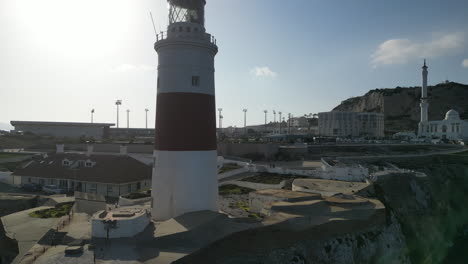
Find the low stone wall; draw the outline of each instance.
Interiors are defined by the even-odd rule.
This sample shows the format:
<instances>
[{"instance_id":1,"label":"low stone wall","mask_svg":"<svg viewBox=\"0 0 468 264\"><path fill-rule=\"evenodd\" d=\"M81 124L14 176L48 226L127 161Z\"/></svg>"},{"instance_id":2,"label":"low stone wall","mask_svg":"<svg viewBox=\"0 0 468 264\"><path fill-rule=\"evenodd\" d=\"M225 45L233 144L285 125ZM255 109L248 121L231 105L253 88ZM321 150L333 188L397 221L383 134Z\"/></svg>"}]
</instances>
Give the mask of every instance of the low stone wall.
<instances>
[{"instance_id":1,"label":"low stone wall","mask_svg":"<svg viewBox=\"0 0 468 264\"><path fill-rule=\"evenodd\" d=\"M299 176L316 177L320 177L321 175L321 171L319 170L307 170L291 169L279 167L274 168L262 165L257 165L250 171L255 172L265 172L283 175L295 175Z\"/></svg>"},{"instance_id":2,"label":"low stone wall","mask_svg":"<svg viewBox=\"0 0 468 264\"><path fill-rule=\"evenodd\" d=\"M278 153L279 145L275 144L266 144L244 143L218 143L218 154L224 156L237 156L241 157L246 155L259 154L268 159L274 157L275 154Z\"/></svg>"},{"instance_id":3,"label":"low stone wall","mask_svg":"<svg viewBox=\"0 0 468 264\"><path fill-rule=\"evenodd\" d=\"M106 202L104 201L98 201L88 200L76 199L75 203L76 207L75 208L76 212L80 212L85 213L91 215L97 212L102 210L106 210Z\"/></svg>"},{"instance_id":4,"label":"low stone wall","mask_svg":"<svg viewBox=\"0 0 468 264\"><path fill-rule=\"evenodd\" d=\"M239 174L244 173L249 171L249 168L243 167L245 168L241 168L225 172L225 173L218 174L218 180L220 180L234 176Z\"/></svg>"},{"instance_id":5,"label":"low stone wall","mask_svg":"<svg viewBox=\"0 0 468 264\"><path fill-rule=\"evenodd\" d=\"M248 188L257 190L274 189L280 189L284 187L286 182L287 181L282 181L281 183L274 185L276 184L268 184L256 183L244 181L227 181L219 184L221 185L219 186L230 184L236 185L240 187Z\"/></svg>"},{"instance_id":6,"label":"low stone wall","mask_svg":"<svg viewBox=\"0 0 468 264\"><path fill-rule=\"evenodd\" d=\"M146 197L138 199L128 199L121 196L120 195L118 203L120 207L121 206L127 206L140 205L151 201L151 195L150 197Z\"/></svg>"},{"instance_id":7,"label":"low stone wall","mask_svg":"<svg viewBox=\"0 0 468 264\"><path fill-rule=\"evenodd\" d=\"M143 231L150 222L151 218L149 212L142 214L138 216L127 219L117 219L113 227L108 229L109 230L107 233L107 227L105 222L97 216L103 211L100 211L93 215L92 223L92 236L98 238L106 238L107 236L110 238L115 238L132 237L139 233Z\"/></svg>"}]
</instances>

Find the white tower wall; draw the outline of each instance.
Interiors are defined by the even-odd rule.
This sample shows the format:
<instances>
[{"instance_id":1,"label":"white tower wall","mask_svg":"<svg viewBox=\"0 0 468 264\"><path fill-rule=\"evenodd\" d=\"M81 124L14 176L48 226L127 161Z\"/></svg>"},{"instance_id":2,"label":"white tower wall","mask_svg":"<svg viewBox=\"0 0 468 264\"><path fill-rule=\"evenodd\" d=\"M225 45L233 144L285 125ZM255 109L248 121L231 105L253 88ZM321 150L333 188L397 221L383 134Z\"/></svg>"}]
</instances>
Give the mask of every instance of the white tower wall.
<instances>
[{"instance_id":1,"label":"white tower wall","mask_svg":"<svg viewBox=\"0 0 468 264\"><path fill-rule=\"evenodd\" d=\"M211 35L207 34L202 24L187 22L176 22L169 25L167 34L159 35L155 47L158 54L158 81L156 127L156 141L154 155L154 162L152 188L153 203L152 208L152 215L153 219L160 221L169 219L190 212L204 210L217 211L218 184L217 179L216 115L215 100L214 58L218 50L214 40Z\"/></svg>"}]
</instances>

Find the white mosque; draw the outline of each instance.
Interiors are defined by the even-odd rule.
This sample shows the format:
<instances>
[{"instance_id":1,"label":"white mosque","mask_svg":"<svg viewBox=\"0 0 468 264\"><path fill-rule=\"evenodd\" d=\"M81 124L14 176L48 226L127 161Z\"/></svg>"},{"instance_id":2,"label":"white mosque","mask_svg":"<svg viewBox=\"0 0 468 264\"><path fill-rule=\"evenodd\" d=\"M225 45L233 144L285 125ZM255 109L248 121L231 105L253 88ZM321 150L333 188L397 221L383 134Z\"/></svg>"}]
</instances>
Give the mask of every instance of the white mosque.
<instances>
[{"instance_id":1,"label":"white mosque","mask_svg":"<svg viewBox=\"0 0 468 264\"><path fill-rule=\"evenodd\" d=\"M429 105L427 95L427 79L428 73L426 64L425 60L422 69L423 69L422 74L423 80L421 94L421 120L419 123L419 131L418 136L424 138L433 138L455 140L468 140L468 121L461 120L458 112L452 109L447 112L444 120L434 121L428 121L428 109Z\"/></svg>"}]
</instances>

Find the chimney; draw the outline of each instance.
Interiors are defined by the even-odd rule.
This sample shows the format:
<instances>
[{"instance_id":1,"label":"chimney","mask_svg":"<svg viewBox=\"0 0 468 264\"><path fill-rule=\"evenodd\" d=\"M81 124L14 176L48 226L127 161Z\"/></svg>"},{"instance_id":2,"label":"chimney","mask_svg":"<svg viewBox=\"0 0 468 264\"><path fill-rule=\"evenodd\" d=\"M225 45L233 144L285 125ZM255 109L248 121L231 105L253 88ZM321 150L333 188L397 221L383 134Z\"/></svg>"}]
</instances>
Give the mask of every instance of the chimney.
<instances>
[{"instance_id":1,"label":"chimney","mask_svg":"<svg viewBox=\"0 0 468 264\"><path fill-rule=\"evenodd\" d=\"M120 155L127 155L127 146L125 145L120 145Z\"/></svg>"},{"instance_id":2,"label":"chimney","mask_svg":"<svg viewBox=\"0 0 468 264\"><path fill-rule=\"evenodd\" d=\"M64 153L64 144L57 144L56 147L56 153Z\"/></svg>"},{"instance_id":3,"label":"chimney","mask_svg":"<svg viewBox=\"0 0 468 264\"><path fill-rule=\"evenodd\" d=\"M87 145L87 149L86 156L89 157L90 157L93 152L94 146L95 145L89 144Z\"/></svg>"}]
</instances>

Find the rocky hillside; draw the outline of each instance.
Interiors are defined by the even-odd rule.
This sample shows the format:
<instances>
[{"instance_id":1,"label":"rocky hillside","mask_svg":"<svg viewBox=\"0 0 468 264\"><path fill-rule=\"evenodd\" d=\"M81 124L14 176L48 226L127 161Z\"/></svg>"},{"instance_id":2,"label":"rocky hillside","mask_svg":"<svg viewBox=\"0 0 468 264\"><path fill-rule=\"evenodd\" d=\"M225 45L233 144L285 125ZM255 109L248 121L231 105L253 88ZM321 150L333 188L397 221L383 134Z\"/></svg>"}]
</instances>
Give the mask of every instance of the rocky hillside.
<instances>
[{"instance_id":1,"label":"rocky hillside","mask_svg":"<svg viewBox=\"0 0 468 264\"><path fill-rule=\"evenodd\" d=\"M416 131L418 122L420 118L420 110L419 103L421 92L421 87L397 87L392 89L378 89L372 90L360 97L354 97L346 100L332 110L335 111L374 112L380 112L385 114L385 128L386 132L391 133L402 131ZM444 118L446 112L452 108L458 111L463 119L468 119L468 85L452 82L448 82L429 87L428 95L429 97L429 120L440 120Z\"/></svg>"}]
</instances>

